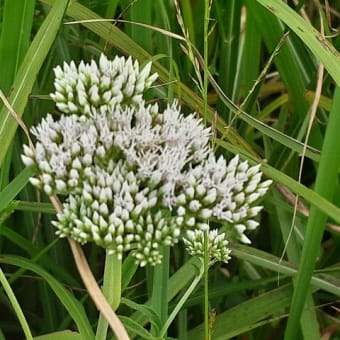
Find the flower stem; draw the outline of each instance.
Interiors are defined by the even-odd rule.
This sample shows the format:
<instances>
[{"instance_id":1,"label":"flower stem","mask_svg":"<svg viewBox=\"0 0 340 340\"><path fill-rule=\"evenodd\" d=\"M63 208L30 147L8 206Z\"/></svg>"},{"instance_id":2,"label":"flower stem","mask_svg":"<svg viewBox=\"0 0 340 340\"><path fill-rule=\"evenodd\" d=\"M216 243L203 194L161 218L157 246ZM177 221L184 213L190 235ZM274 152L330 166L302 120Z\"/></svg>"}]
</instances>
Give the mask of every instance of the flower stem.
<instances>
[{"instance_id":1,"label":"flower stem","mask_svg":"<svg viewBox=\"0 0 340 340\"><path fill-rule=\"evenodd\" d=\"M203 271L204 266L201 266L198 273L191 284L173 310L170 315L166 322L164 324L160 332L159 336L162 338L165 336L168 328L175 318L189 297L200 281L204 273L204 269Z\"/></svg>"},{"instance_id":2,"label":"flower stem","mask_svg":"<svg viewBox=\"0 0 340 340\"><path fill-rule=\"evenodd\" d=\"M204 45L203 57L204 61L203 84L203 91L202 95L203 99L203 103L204 107L203 106L204 124L208 123L207 122L208 98L208 82L209 84L208 75L209 71L208 66L208 56L209 48L208 44L209 32L208 33L209 25L210 7L211 5L210 0L205 0L204 3L204 42L203 47Z\"/></svg>"},{"instance_id":3,"label":"flower stem","mask_svg":"<svg viewBox=\"0 0 340 340\"><path fill-rule=\"evenodd\" d=\"M208 104L208 87L209 81L208 77L209 71L208 58L209 54L209 46L208 42L209 36L209 28L210 12L211 8L212 0L204 0L204 26L203 30L204 32L204 52L203 59L204 57L203 88L203 99L204 105L203 110L204 118L204 122L206 125L207 116ZM207 230L204 234L204 328L205 340L210 340L209 319L209 291L208 280L209 258L209 231Z\"/></svg>"},{"instance_id":4,"label":"flower stem","mask_svg":"<svg viewBox=\"0 0 340 340\"><path fill-rule=\"evenodd\" d=\"M154 310L158 315L162 326L166 323L168 316L168 300L167 296L168 292L169 268L170 247L166 246L162 248L163 259L161 264L155 266L154 270L153 281L153 287L151 299L151 303ZM152 333L157 333L154 329ZM165 335L167 330L165 329Z\"/></svg>"},{"instance_id":5,"label":"flower stem","mask_svg":"<svg viewBox=\"0 0 340 340\"><path fill-rule=\"evenodd\" d=\"M206 340L210 340L209 318L209 279L208 275L209 265L209 232L208 230L204 232L204 332L205 336L204 339Z\"/></svg>"},{"instance_id":6,"label":"flower stem","mask_svg":"<svg viewBox=\"0 0 340 340\"><path fill-rule=\"evenodd\" d=\"M117 309L120 303L121 295L121 282L122 260L118 259L116 254L110 254L106 253L104 272L103 284L102 291L108 302L111 306L113 310ZM108 324L104 316L100 313L97 329L96 336L96 340L105 340L107 335Z\"/></svg>"}]
</instances>

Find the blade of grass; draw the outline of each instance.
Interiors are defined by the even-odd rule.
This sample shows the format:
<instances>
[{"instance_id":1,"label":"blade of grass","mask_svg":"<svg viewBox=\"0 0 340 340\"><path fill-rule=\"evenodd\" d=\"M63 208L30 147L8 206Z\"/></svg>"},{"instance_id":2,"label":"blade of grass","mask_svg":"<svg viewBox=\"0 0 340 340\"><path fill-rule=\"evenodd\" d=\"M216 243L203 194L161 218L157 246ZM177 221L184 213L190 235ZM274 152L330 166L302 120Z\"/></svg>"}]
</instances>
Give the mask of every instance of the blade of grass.
<instances>
[{"instance_id":1,"label":"blade of grass","mask_svg":"<svg viewBox=\"0 0 340 340\"><path fill-rule=\"evenodd\" d=\"M256 265L261 267L266 268L274 272L293 277L297 275L298 269L294 265L286 261L281 261L280 258L266 252L248 246L237 244L230 244L230 249L232 250L232 254L239 259L250 262ZM315 273L312 277L311 282L312 286L316 288L324 290L333 294L336 296L340 296L340 280L331 275L319 274ZM333 269L340 272L340 268L338 267Z\"/></svg>"},{"instance_id":2,"label":"blade of grass","mask_svg":"<svg viewBox=\"0 0 340 340\"><path fill-rule=\"evenodd\" d=\"M213 340L222 340L229 339L262 325L273 321L273 319L277 320L285 316L283 313L284 309L289 303L291 297L292 291L291 285L287 285L265 293L259 296L242 303L216 316L214 325ZM188 337L193 339L196 338L201 338L203 333L203 326L199 325L188 332Z\"/></svg>"},{"instance_id":3,"label":"blade of grass","mask_svg":"<svg viewBox=\"0 0 340 340\"><path fill-rule=\"evenodd\" d=\"M163 258L161 264L157 264L154 269L153 278L152 293L150 301L150 305L157 314L159 319L162 326L164 325L168 317L168 303L167 297L169 277L170 248L167 246L163 246L162 251ZM158 335L155 327L152 327L151 332L154 335Z\"/></svg>"},{"instance_id":4,"label":"blade of grass","mask_svg":"<svg viewBox=\"0 0 340 340\"><path fill-rule=\"evenodd\" d=\"M57 277L65 281L69 285L78 286L78 282L71 273L65 271L65 267L55 263L47 254L59 240L58 238L42 249L34 245L29 241L23 237L18 233L12 229L0 223L0 235L19 247L21 249L27 253L31 257L31 261L37 262L41 265L46 269L50 271ZM20 276L18 272L14 272L16 273L12 273L9 279L10 284L13 284ZM23 272L21 270L21 275Z\"/></svg>"},{"instance_id":5,"label":"blade of grass","mask_svg":"<svg viewBox=\"0 0 340 340\"><path fill-rule=\"evenodd\" d=\"M184 23L186 28L188 29L189 36L192 43L196 46L196 40L195 23L193 9L193 7L190 1L191 0L182 0L180 4Z\"/></svg>"},{"instance_id":6,"label":"blade of grass","mask_svg":"<svg viewBox=\"0 0 340 340\"><path fill-rule=\"evenodd\" d=\"M318 206L314 205L311 208L308 220L306 234L300 262L300 266L296 281L285 337L287 340L295 337L298 331L299 322L305 301L321 241L327 216L324 212L320 210ZM337 113L340 106L340 87L336 87L333 104L329 118L319 165L315 186L315 192L330 200L334 196L335 187L334 183L337 181L338 171L340 164L340 154L334 151L340 147L340 142L338 136L338 128L340 124L340 115Z\"/></svg>"},{"instance_id":7,"label":"blade of grass","mask_svg":"<svg viewBox=\"0 0 340 340\"><path fill-rule=\"evenodd\" d=\"M136 334L142 339L149 340L157 340L160 338L156 338L148 331L138 323L133 320L131 318L124 316L119 317L121 318L122 322L124 325L131 333Z\"/></svg>"},{"instance_id":8,"label":"blade of grass","mask_svg":"<svg viewBox=\"0 0 340 340\"><path fill-rule=\"evenodd\" d=\"M12 87L13 88L9 97L9 101L19 117L23 114L29 95L32 90L37 74L49 51L55 38L61 23L65 11L68 4L69 0L60 0L55 3L39 30L29 48L19 69ZM17 127L17 123L12 117L7 108L3 108L0 113L0 145L2 146L0 154L0 165L4 158L15 133Z\"/></svg>"},{"instance_id":9,"label":"blade of grass","mask_svg":"<svg viewBox=\"0 0 340 340\"><path fill-rule=\"evenodd\" d=\"M32 177L35 173L35 172L33 168L25 168L22 172L15 177L0 193L1 200L0 201L0 211L1 211L6 208L23 188L27 183L30 177Z\"/></svg>"},{"instance_id":10,"label":"blade of grass","mask_svg":"<svg viewBox=\"0 0 340 340\"><path fill-rule=\"evenodd\" d=\"M33 339L31 332L23 312L10 285L9 284L0 266L0 282L4 289L12 306L15 313L21 325L23 331L25 335L26 339L30 340Z\"/></svg>"},{"instance_id":11,"label":"blade of grass","mask_svg":"<svg viewBox=\"0 0 340 340\"><path fill-rule=\"evenodd\" d=\"M237 118L238 117L267 136L273 139L281 144L298 153L302 152L304 147L303 143L275 129L256 119L236 106L225 94L211 74L209 74L209 79L212 86L216 91L219 97L225 105L231 108L233 112L237 114ZM316 161L320 160L319 159L319 154L318 150L308 147L306 151L306 157L310 158ZM228 132L230 131L228 128Z\"/></svg>"},{"instance_id":12,"label":"blade of grass","mask_svg":"<svg viewBox=\"0 0 340 340\"><path fill-rule=\"evenodd\" d=\"M159 318L157 314L152 307L147 306L147 305L135 303L135 302L126 298L122 298L121 302L133 310L138 311L145 315L148 319L151 324L155 326L155 328L159 331L161 324Z\"/></svg>"},{"instance_id":13,"label":"blade of grass","mask_svg":"<svg viewBox=\"0 0 340 340\"><path fill-rule=\"evenodd\" d=\"M308 109L308 105L304 98L305 84L308 80L305 79L303 69L303 62L299 60L298 54L296 53L295 48L289 37L287 41L282 47L279 53L276 57L274 61L280 76L284 83L289 94L290 100L295 113L291 118L295 124L304 116ZM248 14L254 18L257 24L257 28L260 32L268 50L273 51L275 47L285 33L284 28L281 23L277 18L267 11L255 1L247 0L247 6L249 11ZM263 25L263 21L267 23L267 25ZM270 30L267 29L269 25Z\"/></svg>"},{"instance_id":14,"label":"blade of grass","mask_svg":"<svg viewBox=\"0 0 340 340\"><path fill-rule=\"evenodd\" d=\"M59 339L68 340L81 340L83 339L81 334L74 332L73 332L69 330L65 330L65 331L56 332L42 335L43 336L34 337L34 340L61 340Z\"/></svg>"},{"instance_id":15,"label":"blade of grass","mask_svg":"<svg viewBox=\"0 0 340 340\"><path fill-rule=\"evenodd\" d=\"M29 46L32 24L34 13L35 0L5 0L3 6L4 6L2 16L0 42L0 89L7 95L13 82L13 80L24 55ZM12 153L12 148L10 148L0 169L0 191L8 183L11 165ZM2 104L1 102L0 107L2 109Z\"/></svg>"},{"instance_id":16,"label":"blade of grass","mask_svg":"<svg viewBox=\"0 0 340 340\"><path fill-rule=\"evenodd\" d=\"M153 12L152 14L153 5L151 4L155 1L145 0L143 1L138 1L134 3L131 7L129 11L132 21L144 23L148 23L152 22L152 18ZM152 31L143 27L136 25L131 25L130 29L131 31L131 37L135 42L144 47L144 49L150 53L152 52Z\"/></svg>"},{"instance_id":17,"label":"blade of grass","mask_svg":"<svg viewBox=\"0 0 340 340\"><path fill-rule=\"evenodd\" d=\"M283 211L279 207L275 206L275 208L279 217L278 220L282 234L285 246L281 258L283 257L285 252L287 252L288 260L292 263L296 264L299 262L301 254L301 248L299 243L294 232L296 223L296 210L297 203L295 203L294 210L292 214L288 214ZM316 316L315 311L316 311L313 300L313 297L309 294L307 298L306 308L302 311L301 319L302 333L305 339L316 340L320 339L319 329L319 325ZM279 193L275 191L274 196L278 198Z\"/></svg>"},{"instance_id":18,"label":"blade of grass","mask_svg":"<svg viewBox=\"0 0 340 340\"><path fill-rule=\"evenodd\" d=\"M216 9L218 28L220 32L220 40L221 40L218 52L220 54L219 58L224 61L220 63L218 72L219 76L218 78L219 84L226 95L234 101L235 101L234 91L238 73L238 67L237 67L239 55L239 49L240 31L241 11L242 3L236 0L232 0L225 3L213 2ZM217 108L217 110L227 122L231 119L229 109L219 101Z\"/></svg>"},{"instance_id":19,"label":"blade of grass","mask_svg":"<svg viewBox=\"0 0 340 340\"><path fill-rule=\"evenodd\" d=\"M1 25L0 48L0 72L1 76L0 81L0 87L6 95L10 89L12 82L29 45L35 5L35 0L6 0L4 2L3 19Z\"/></svg>"},{"instance_id":20,"label":"blade of grass","mask_svg":"<svg viewBox=\"0 0 340 340\"><path fill-rule=\"evenodd\" d=\"M19 211L25 211L36 212L46 214L55 214L55 210L51 204L46 202L40 202L22 201L13 201L16 205L15 209Z\"/></svg>"},{"instance_id":21,"label":"blade of grass","mask_svg":"<svg viewBox=\"0 0 340 340\"><path fill-rule=\"evenodd\" d=\"M253 87L254 80L258 78L260 71L259 72L261 53L261 36L260 32L256 29L256 22L253 16L248 15L246 18L245 34L244 41L245 39L242 60L242 68L241 83L242 93L243 97ZM250 102L252 102L256 99L255 99ZM249 105L246 106L249 107Z\"/></svg>"},{"instance_id":22,"label":"blade of grass","mask_svg":"<svg viewBox=\"0 0 340 340\"><path fill-rule=\"evenodd\" d=\"M296 33L309 48L312 52L322 63L338 85L340 87L340 55L333 45L326 40L311 24L307 22L285 3L279 0L256 0L259 3L279 18Z\"/></svg>"},{"instance_id":23,"label":"blade of grass","mask_svg":"<svg viewBox=\"0 0 340 340\"><path fill-rule=\"evenodd\" d=\"M180 299L172 311L168 319L164 325L159 335L163 338L171 324L180 311L187 300L199 283L202 278L205 274L205 263L201 268L200 273L195 277L190 285ZM205 339L211 339L211 331L209 327L209 310L205 312L208 312L208 318L206 321L206 315L204 315L204 319ZM206 283L204 285L204 299L208 299L208 293ZM206 309L206 303L209 308L208 300L204 302Z\"/></svg>"},{"instance_id":24,"label":"blade of grass","mask_svg":"<svg viewBox=\"0 0 340 340\"><path fill-rule=\"evenodd\" d=\"M16 266L32 271L43 278L49 285L58 297L65 307L75 322L81 335L86 339L94 339L94 335L90 324L85 312L84 307L74 296L72 296L66 288L50 274L38 265L34 263L27 259L18 256L10 255L2 255L0 258L0 262Z\"/></svg>"},{"instance_id":25,"label":"blade of grass","mask_svg":"<svg viewBox=\"0 0 340 340\"><path fill-rule=\"evenodd\" d=\"M117 8L117 7L119 4L119 0L112 0L107 3L107 6L105 14L105 18L113 18L116 12Z\"/></svg>"},{"instance_id":26,"label":"blade of grass","mask_svg":"<svg viewBox=\"0 0 340 340\"><path fill-rule=\"evenodd\" d=\"M278 220L282 234L284 243L285 245L282 257L287 251L288 259L291 263L297 264L299 261L301 253L301 248L299 243L294 232L294 228L296 221L296 212L295 207L293 214L288 214L278 207L276 206L277 215L279 216ZM313 304L313 299L311 295L308 295L307 299L308 303L308 308L303 309L302 318L302 331L304 338L312 340L313 339L317 340L320 338L319 329L319 325L316 318L315 312L315 308ZM279 193L275 191L274 196L278 198ZM295 206L297 206L297 202Z\"/></svg>"}]
</instances>

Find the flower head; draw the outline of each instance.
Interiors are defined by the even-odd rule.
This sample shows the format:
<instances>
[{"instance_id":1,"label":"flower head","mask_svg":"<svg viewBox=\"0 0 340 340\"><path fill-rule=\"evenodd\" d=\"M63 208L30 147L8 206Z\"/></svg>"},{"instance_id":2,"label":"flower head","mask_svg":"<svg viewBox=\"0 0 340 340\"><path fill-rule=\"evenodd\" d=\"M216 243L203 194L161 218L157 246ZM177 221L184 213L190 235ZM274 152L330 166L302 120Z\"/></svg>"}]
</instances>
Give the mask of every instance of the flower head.
<instances>
[{"instance_id":1,"label":"flower head","mask_svg":"<svg viewBox=\"0 0 340 340\"><path fill-rule=\"evenodd\" d=\"M211 264L219 261L227 263L229 261L230 257L231 250L227 247L229 242L225 238L225 233L218 234L218 229L214 229L209 231L207 235L208 249L209 260ZM204 257L204 231L200 230L196 230L194 231L188 231L186 237L183 238L184 243L186 248L190 255L195 256Z\"/></svg>"},{"instance_id":2,"label":"flower head","mask_svg":"<svg viewBox=\"0 0 340 340\"><path fill-rule=\"evenodd\" d=\"M60 237L71 237L83 244L93 242L120 257L127 251L131 251L140 265L155 264L161 261L160 246L173 245L187 234L186 242L192 254L199 252L197 246L210 219L231 224L230 235L246 243L250 242L245 233L257 227L258 223L254 219L261 209L257 202L267 191L271 181L261 181L260 165L252 166L235 156L228 164L223 157L216 158L209 144L210 131L194 113L184 116L176 101L161 111L157 104L147 105L141 96L156 78L156 74L150 75L150 63L140 71L138 63L128 59L116 57L112 62L102 55L98 65L93 61L89 64L80 63L78 67L72 62L56 69L55 93L51 95L62 114L56 121L49 113L31 132L36 138L35 151L28 146L24 146L23 162L28 166L36 166L40 177L31 179L32 184L42 189L49 195L58 194L64 196L63 212L57 215L57 220L53 222ZM214 259L226 261L228 257L225 238L212 230L209 234Z\"/></svg>"},{"instance_id":3,"label":"flower head","mask_svg":"<svg viewBox=\"0 0 340 340\"><path fill-rule=\"evenodd\" d=\"M131 58L127 58L117 56L112 60L108 60L104 54L100 55L99 65L93 60L89 63L80 62L78 68L73 61L70 64L64 63L63 67L58 66L54 69L55 75L55 92L51 94L51 98L56 102L56 106L61 112L73 114L84 114L89 115L95 110L99 110L111 108L118 104L123 105L132 105L140 103L142 99L143 92L151 86L158 76L156 73L150 75L151 67L151 63L148 63L141 71L138 61L133 62Z\"/></svg>"}]
</instances>

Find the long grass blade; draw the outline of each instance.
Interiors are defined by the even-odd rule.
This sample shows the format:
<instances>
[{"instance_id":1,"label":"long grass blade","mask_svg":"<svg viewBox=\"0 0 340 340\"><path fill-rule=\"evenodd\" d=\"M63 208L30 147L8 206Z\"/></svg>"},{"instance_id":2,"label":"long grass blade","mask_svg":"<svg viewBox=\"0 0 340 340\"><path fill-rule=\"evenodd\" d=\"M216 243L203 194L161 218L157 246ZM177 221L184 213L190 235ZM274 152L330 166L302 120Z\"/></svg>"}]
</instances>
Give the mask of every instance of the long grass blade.
<instances>
[{"instance_id":1,"label":"long grass blade","mask_svg":"<svg viewBox=\"0 0 340 340\"><path fill-rule=\"evenodd\" d=\"M58 297L65 307L77 325L79 331L85 339L94 339L92 328L86 315L83 306L75 297L71 295L65 287L50 274L38 265L24 258L18 256L10 255L4 255L0 257L0 262L20 267L34 272L45 280Z\"/></svg>"},{"instance_id":2,"label":"long grass blade","mask_svg":"<svg viewBox=\"0 0 340 340\"><path fill-rule=\"evenodd\" d=\"M317 205L313 205L311 209L308 221L304 244L301 257L299 271L297 277L290 311L285 339L291 339L295 337L298 331L299 321L305 302L306 296L312 275L321 241L327 216ZM338 171L340 164L340 153L334 151L340 147L340 142L338 136L338 128L340 125L340 115L337 113L340 106L340 87L337 87L335 92L333 106L331 111L327 128L319 166L315 186L315 191L327 199L331 200L335 191L334 183L337 181Z\"/></svg>"},{"instance_id":3,"label":"long grass blade","mask_svg":"<svg viewBox=\"0 0 340 340\"><path fill-rule=\"evenodd\" d=\"M35 0L8 0L4 2L3 19L1 25L0 48L0 72L1 76L0 81L0 87L4 93L8 94L13 80L23 58L29 46L35 4Z\"/></svg>"},{"instance_id":4,"label":"long grass blade","mask_svg":"<svg viewBox=\"0 0 340 340\"><path fill-rule=\"evenodd\" d=\"M51 10L40 28L28 50L16 76L11 93L9 97L9 101L18 116L21 117L24 111L29 95L32 90L37 75L50 49L58 31L65 11L67 7L69 0L58 0ZM0 114L0 144L2 147L0 153L0 165L4 158L15 133L17 127L17 123L12 117L6 108L3 108Z\"/></svg>"},{"instance_id":5,"label":"long grass blade","mask_svg":"<svg viewBox=\"0 0 340 340\"><path fill-rule=\"evenodd\" d=\"M23 188L27 183L30 177L32 177L35 173L35 171L31 168L25 168L20 174L15 177L12 182L7 185L0 193L1 200L0 203L0 211L1 211L6 208Z\"/></svg>"},{"instance_id":6,"label":"long grass blade","mask_svg":"<svg viewBox=\"0 0 340 340\"><path fill-rule=\"evenodd\" d=\"M214 321L214 325L213 340L222 340L229 339L259 326L279 319L285 316L283 313L285 307L289 304L292 291L291 284L268 292L242 303L217 316ZM201 325L193 329L188 334L189 338L202 338L203 330L203 326Z\"/></svg>"},{"instance_id":7,"label":"long grass blade","mask_svg":"<svg viewBox=\"0 0 340 340\"><path fill-rule=\"evenodd\" d=\"M31 332L23 312L16 298L14 293L5 276L1 268L0 269L0 282L4 289L17 316L21 325L26 338L26 339L30 340L33 339Z\"/></svg>"},{"instance_id":8,"label":"long grass blade","mask_svg":"<svg viewBox=\"0 0 340 340\"><path fill-rule=\"evenodd\" d=\"M340 87L340 55L333 45L330 44L321 33L316 30L311 24L307 22L285 3L279 0L258 0L256 1L265 7L289 26L302 40L310 49L317 58L322 62L329 73Z\"/></svg>"}]
</instances>

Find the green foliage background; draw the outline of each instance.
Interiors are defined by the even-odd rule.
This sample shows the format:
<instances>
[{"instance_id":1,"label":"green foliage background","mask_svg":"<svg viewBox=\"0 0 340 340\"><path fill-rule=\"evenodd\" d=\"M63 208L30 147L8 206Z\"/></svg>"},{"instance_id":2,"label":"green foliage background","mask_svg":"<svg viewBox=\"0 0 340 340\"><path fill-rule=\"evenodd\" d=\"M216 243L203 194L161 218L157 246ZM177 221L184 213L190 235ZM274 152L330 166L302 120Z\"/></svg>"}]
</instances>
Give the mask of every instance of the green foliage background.
<instances>
[{"instance_id":1,"label":"green foliage background","mask_svg":"<svg viewBox=\"0 0 340 340\"><path fill-rule=\"evenodd\" d=\"M208 43L207 63L209 83L206 113L192 60L183 52L188 43L178 37L183 35L176 16L178 12L172 0L82 0L1 0L0 5L0 88L17 114L28 127L36 123L48 112L57 113L48 95L53 89L53 67L64 62L96 59L103 50L109 57L117 54L130 55L143 63L153 60L153 70L160 74L159 86L152 91L163 103L178 97L186 112L197 111L215 131L214 142L216 152L228 156L238 153L251 163L262 162L264 174L276 183L265 199L260 228L250 235L252 246L231 244L233 260L227 265L216 265L209 272L210 319L213 339L244 338L248 339L295 338L316 339L328 335L339 339L340 253L340 208L339 168L340 162L340 140L338 136L340 109L340 38L340 5L338 1L220 0L212 0L208 35L203 32L205 0L180 0L181 15L198 61L204 54L204 38ZM20 157L26 137L7 107L1 104L0 121L0 283L0 339L16 339L31 334L38 339L68 338L92 339L98 318L98 314L79 277L67 241L56 239L51 223L54 211L48 199L28 184L32 171L23 167ZM136 269L128 256L123 265L123 298L118 312L133 338L150 338L148 323L157 324L159 317L152 309L152 268ZM177 245L171 252L167 297L171 311L197 274L198 263L185 255L182 245ZM201 284L190 297L168 331L169 336L180 339L203 338L203 288ZM101 250L88 244L84 249L98 283L102 280L105 253ZM316 113L308 135L308 127L318 82L322 85ZM320 62L325 67L324 75L320 78ZM119 20L112 22L99 20L103 18ZM290 33L283 41L285 32Z\"/></svg>"}]
</instances>

